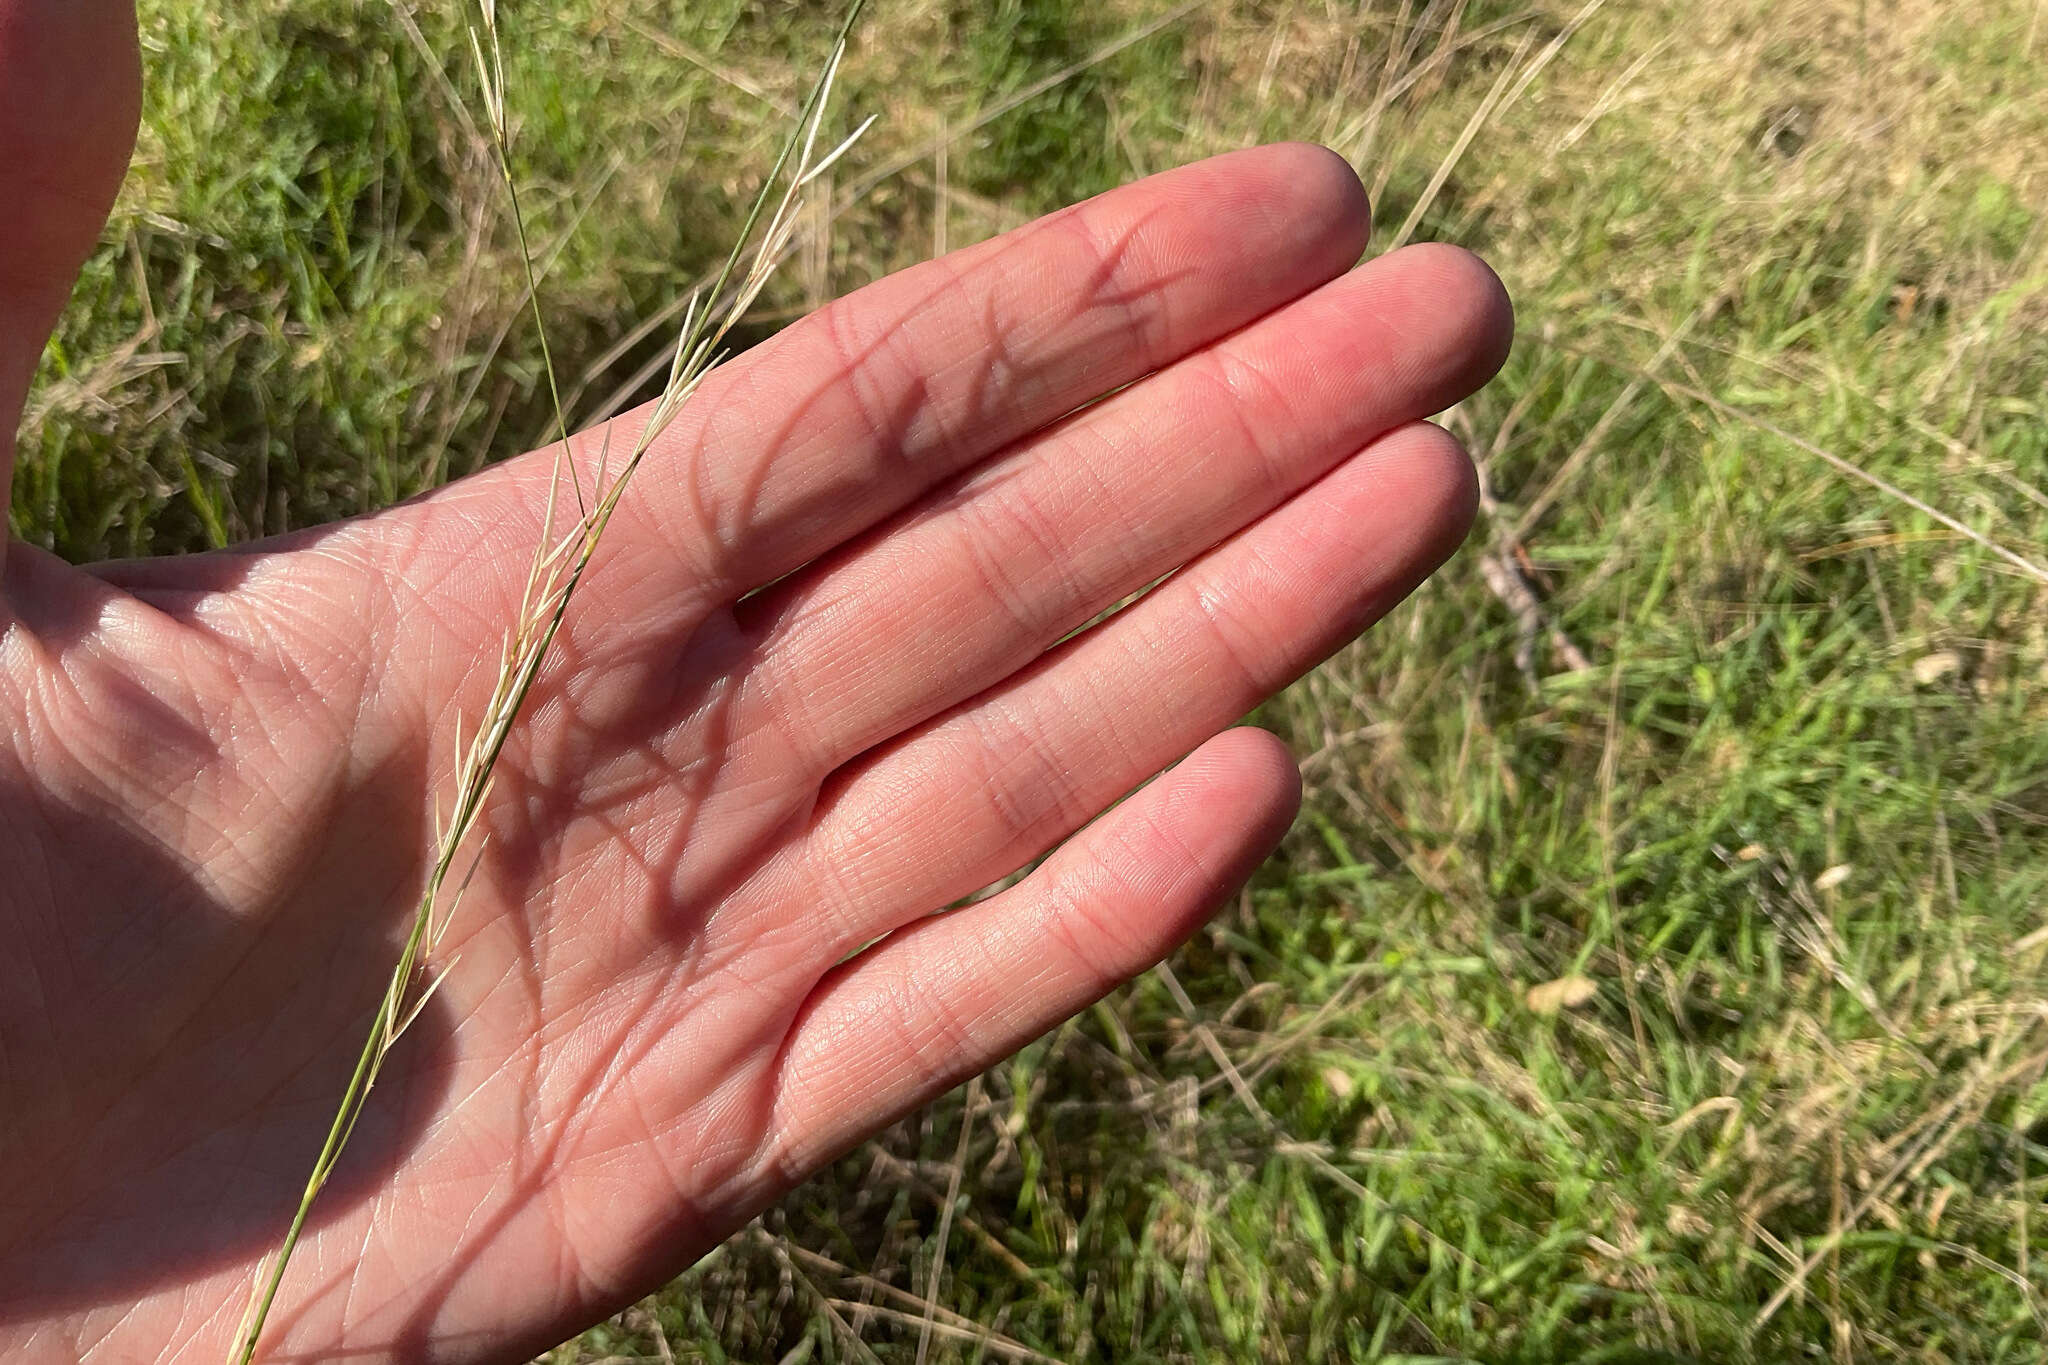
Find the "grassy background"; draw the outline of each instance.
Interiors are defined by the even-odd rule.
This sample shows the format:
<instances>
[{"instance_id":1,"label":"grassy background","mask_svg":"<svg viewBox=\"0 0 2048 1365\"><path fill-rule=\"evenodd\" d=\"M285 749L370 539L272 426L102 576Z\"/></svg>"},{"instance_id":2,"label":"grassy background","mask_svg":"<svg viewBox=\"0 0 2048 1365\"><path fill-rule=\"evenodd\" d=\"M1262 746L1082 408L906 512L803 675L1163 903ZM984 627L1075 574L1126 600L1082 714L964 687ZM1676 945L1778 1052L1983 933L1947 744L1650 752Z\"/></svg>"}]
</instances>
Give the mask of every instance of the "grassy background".
<instances>
[{"instance_id":1,"label":"grassy background","mask_svg":"<svg viewBox=\"0 0 2048 1365\"><path fill-rule=\"evenodd\" d=\"M1263 138L1319 138L1353 158L1375 194L1381 236L1460 240L1490 257L1519 300L1522 337L1503 380L1447 419L1482 459L1490 500L1467 552L1383 627L1267 710L1304 758L1309 814L1241 902L1173 963L821 1177L660 1296L547 1360L961 1360L2010 1361L2042 1359L2048 1186L2048 619L2041 584L1986 546L2048 558L2048 15L2038 0L1726 0L971 0L881 0L847 69L847 98L884 121L840 171L836 210L773 297L763 330L870 277L1142 173ZM33 397L11 512L16 533L75 557L176 551L359 511L536 443L545 398L449 4L388 0L148 0L150 92L138 168ZM710 261L831 27L826 4L568 0L508 10L523 164L549 266L544 301L580 416L622 405L660 341L639 335Z\"/></svg>"}]
</instances>

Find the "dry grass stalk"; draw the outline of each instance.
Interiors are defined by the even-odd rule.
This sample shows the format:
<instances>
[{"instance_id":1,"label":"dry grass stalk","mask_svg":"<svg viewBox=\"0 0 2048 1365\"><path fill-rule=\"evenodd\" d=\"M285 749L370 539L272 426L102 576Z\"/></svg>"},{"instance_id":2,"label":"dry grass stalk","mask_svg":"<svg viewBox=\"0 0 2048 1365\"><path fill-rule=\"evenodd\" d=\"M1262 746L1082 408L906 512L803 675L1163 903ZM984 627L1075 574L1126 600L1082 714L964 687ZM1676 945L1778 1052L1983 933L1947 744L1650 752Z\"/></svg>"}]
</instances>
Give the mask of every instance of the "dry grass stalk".
<instances>
[{"instance_id":1,"label":"dry grass stalk","mask_svg":"<svg viewBox=\"0 0 2048 1365\"><path fill-rule=\"evenodd\" d=\"M837 40L714 282L692 297L670 359L667 382L632 447L615 471L610 471L608 439L588 496L571 462L568 427L539 303L537 271L512 166L503 59L495 0L482 0L470 36L490 134L508 196L550 391L558 443L540 537L515 621L508 630L494 687L466 746L458 730L455 796L449 818L436 817L436 854L405 942L304 1193L279 1249L259 1268L249 1306L229 1353L232 1365L251 1363L308 1214L342 1154L388 1055L455 963L426 978L425 961L442 940L482 853L479 846L464 877L450 885L456 863L469 845L492 788L495 768L620 500L647 452L723 357L729 331L747 314L791 245L805 201L804 192L867 130L868 123L821 156L817 140L833 83L864 0L851 4ZM561 494L565 479L576 510L571 519Z\"/></svg>"}]
</instances>

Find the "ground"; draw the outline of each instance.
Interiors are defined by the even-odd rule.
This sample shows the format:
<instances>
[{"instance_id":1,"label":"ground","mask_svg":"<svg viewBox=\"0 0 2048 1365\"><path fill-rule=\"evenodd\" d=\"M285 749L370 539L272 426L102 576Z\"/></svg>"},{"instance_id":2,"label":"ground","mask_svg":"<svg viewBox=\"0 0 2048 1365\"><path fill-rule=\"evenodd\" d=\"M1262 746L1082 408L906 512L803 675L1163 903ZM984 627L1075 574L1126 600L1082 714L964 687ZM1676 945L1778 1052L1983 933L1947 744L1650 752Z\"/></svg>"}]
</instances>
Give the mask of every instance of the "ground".
<instances>
[{"instance_id":1,"label":"ground","mask_svg":"<svg viewBox=\"0 0 2048 1365\"><path fill-rule=\"evenodd\" d=\"M956 1360L2013 1361L2042 1359L2048 1178L2048 413L2048 12L2036 1L1204 0L878 0L845 73L847 107L881 115L759 320L762 331L873 276L1144 172L1259 139L1323 140L1353 160L1374 195L1379 241L1452 239L1484 252L1518 300L1519 344L1502 380L1445 419L1481 460L1487 503L1466 551L1390 621L1258 716L1296 744L1310 793L1301 825L1236 906L1170 965L844 1161L664 1293L546 1360ZM546 398L452 0L145 0L150 93L136 172L33 396L12 503L16 532L73 557L173 552L338 516L392 500L543 439ZM663 321L717 253L833 26L829 4L504 3L520 163L546 268L542 299L573 414L595 418L645 392Z\"/></svg>"}]
</instances>

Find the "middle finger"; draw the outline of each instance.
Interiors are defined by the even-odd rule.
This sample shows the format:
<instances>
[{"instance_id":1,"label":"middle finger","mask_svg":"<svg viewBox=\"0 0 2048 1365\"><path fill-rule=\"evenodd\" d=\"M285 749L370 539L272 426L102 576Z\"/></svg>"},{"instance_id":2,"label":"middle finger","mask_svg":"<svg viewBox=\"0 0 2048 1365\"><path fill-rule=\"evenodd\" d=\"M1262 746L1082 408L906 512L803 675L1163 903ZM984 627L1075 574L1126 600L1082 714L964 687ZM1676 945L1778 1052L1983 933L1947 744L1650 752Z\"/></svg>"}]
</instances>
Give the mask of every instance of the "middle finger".
<instances>
[{"instance_id":1,"label":"middle finger","mask_svg":"<svg viewBox=\"0 0 2048 1365\"><path fill-rule=\"evenodd\" d=\"M794 747L815 777L1005 678L1090 618L1253 521L1377 436L1458 401L1489 378L1503 357L1510 325L1505 294L1487 266L1456 247L1420 246L1383 257L1052 430L846 547L816 568L742 606L741 623L759 661L739 691L738 734L769 732Z\"/></svg>"}]
</instances>

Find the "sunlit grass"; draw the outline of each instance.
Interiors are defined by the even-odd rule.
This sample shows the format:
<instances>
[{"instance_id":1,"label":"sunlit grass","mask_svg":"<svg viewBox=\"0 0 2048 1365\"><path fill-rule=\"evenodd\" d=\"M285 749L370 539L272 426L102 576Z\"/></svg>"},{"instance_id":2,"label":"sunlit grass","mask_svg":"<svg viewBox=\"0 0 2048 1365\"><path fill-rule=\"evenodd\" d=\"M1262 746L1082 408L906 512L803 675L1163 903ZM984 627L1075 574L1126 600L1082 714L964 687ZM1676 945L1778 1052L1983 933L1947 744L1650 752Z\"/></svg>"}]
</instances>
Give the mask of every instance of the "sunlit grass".
<instances>
[{"instance_id":1,"label":"sunlit grass","mask_svg":"<svg viewBox=\"0 0 2048 1365\"><path fill-rule=\"evenodd\" d=\"M668 1291L550 1358L915 1360L927 1300L938 1300L927 1359L2032 1360L2041 1354L2048 1043L2041 1030L2048 807L2048 603L2011 563L1773 433L1826 449L2031 561L2047 554L2048 35L2034 5L1605 4L1513 100L1518 72L1586 8L1582 1L1196 5L1148 38L1093 59L1175 5L1061 1L993 6L884 4L841 79L884 123L831 174L830 251L803 250L762 302L781 317L930 251L984 236L1100 185L1261 138L1326 140L1360 166L1382 225L1483 250L1516 294L1522 339L1502 381L1448 420L1485 463L1491 504L1467 553L1375 634L1265 712L1304 756L1310 814L1246 898L1172 965L1181 991L1150 978L988 1076L977 1108L957 1096L850 1157ZM548 439L554 426L495 169L455 112L478 94L443 14L417 10L429 59L383 7L336 0L159 1L145 165L50 366L17 474L21 532L76 556L179 549L355 511ZM830 36L792 8L574 1L508 34L535 259L573 423L662 347L613 344L716 268L745 195ZM1533 638L1481 572L1485 555L1512 565L1542 609ZM1529 989L1575 975L1598 987L1577 1009L1533 1012ZM933 1266L942 1205L964 1151L944 1265ZM1237 1069L1264 1120L1217 1065L1198 1025ZM1076 73L978 129L1014 92Z\"/></svg>"}]
</instances>

